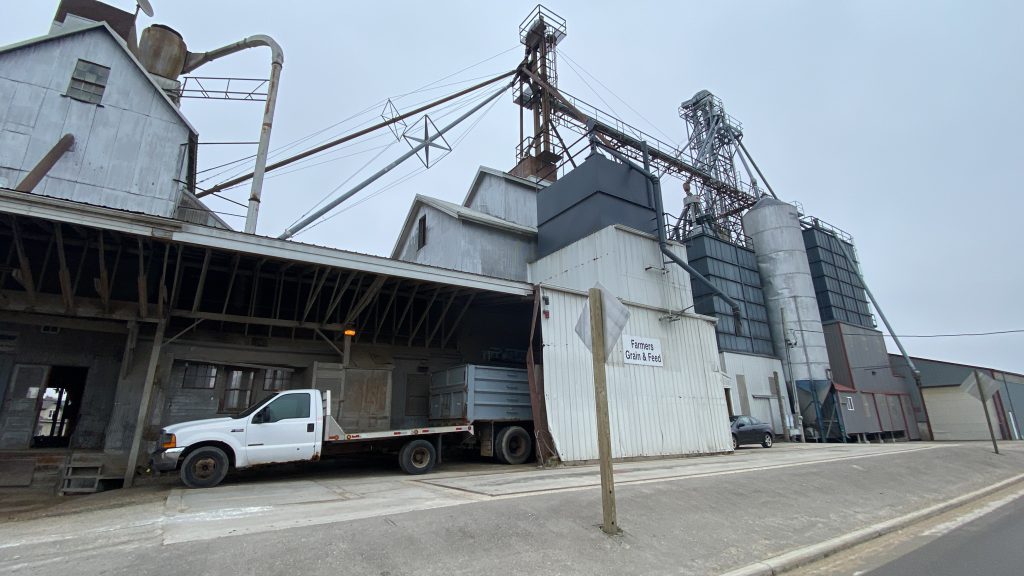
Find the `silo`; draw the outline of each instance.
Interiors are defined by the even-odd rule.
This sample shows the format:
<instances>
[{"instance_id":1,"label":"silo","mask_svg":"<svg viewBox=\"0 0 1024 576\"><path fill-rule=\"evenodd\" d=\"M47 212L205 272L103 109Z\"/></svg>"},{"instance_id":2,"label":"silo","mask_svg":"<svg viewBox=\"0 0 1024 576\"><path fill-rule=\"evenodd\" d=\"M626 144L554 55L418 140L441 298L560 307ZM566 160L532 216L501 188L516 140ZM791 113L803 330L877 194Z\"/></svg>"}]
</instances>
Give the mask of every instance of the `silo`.
<instances>
[{"instance_id":1,"label":"silo","mask_svg":"<svg viewBox=\"0 0 1024 576\"><path fill-rule=\"evenodd\" d=\"M830 365L820 315L797 211L794 206L771 197L763 197L743 217L744 230L752 240L762 281L771 334L776 352L784 362L784 369L790 382L827 380Z\"/></svg>"}]
</instances>

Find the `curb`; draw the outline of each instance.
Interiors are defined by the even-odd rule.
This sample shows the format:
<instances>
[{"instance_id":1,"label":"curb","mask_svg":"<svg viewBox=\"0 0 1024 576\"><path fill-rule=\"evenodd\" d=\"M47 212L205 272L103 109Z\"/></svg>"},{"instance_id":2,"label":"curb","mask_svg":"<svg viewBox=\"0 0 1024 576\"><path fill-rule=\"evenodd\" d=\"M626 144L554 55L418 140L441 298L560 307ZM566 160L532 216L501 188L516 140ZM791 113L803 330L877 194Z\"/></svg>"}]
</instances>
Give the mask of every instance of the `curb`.
<instances>
[{"instance_id":1,"label":"curb","mask_svg":"<svg viewBox=\"0 0 1024 576\"><path fill-rule=\"evenodd\" d=\"M776 576L787 571L832 555L838 552L893 532L984 497L1024 479L1024 473L1012 477L983 488L897 518L885 521L815 544L798 549L724 573L720 576Z\"/></svg>"}]
</instances>

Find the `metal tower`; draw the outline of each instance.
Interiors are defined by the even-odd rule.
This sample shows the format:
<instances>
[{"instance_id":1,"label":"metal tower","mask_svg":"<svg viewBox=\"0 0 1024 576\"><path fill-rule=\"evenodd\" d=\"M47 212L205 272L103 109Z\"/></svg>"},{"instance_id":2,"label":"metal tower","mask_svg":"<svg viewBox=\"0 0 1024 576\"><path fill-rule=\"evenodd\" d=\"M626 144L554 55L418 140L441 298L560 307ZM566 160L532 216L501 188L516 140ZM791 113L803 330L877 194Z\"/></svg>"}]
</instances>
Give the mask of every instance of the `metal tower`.
<instances>
[{"instance_id":1,"label":"metal tower","mask_svg":"<svg viewBox=\"0 0 1024 576\"><path fill-rule=\"evenodd\" d=\"M689 230L703 226L722 238L742 245L746 244L742 226L741 215L750 205L749 199L737 198L736 194L721 194L722 183L730 189L746 191L750 198L757 199L763 194L747 162L745 149L742 143L742 125L726 113L721 100L705 89L679 105L679 115L686 122L687 141L680 151L691 158L692 165L711 179L688 177L683 183L687 198L673 235L679 237L685 236ZM741 174L736 163L737 157L744 170Z\"/></svg>"},{"instance_id":2,"label":"metal tower","mask_svg":"<svg viewBox=\"0 0 1024 576\"><path fill-rule=\"evenodd\" d=\"M566 21L539 4L520 25L520 41L525 47L525 56L519 81L516 86L514 97L515 102L520 105L520 143L517 147L517 165L510 173L523 177L531 176L552 180L557 177L557 168L562 158L564 146L553 122L553 96L550 89L557 86L556 46L566 35ZM526 110L531 112L533 123L532 135L526 135Z\"/></svg>"}]
</instances>

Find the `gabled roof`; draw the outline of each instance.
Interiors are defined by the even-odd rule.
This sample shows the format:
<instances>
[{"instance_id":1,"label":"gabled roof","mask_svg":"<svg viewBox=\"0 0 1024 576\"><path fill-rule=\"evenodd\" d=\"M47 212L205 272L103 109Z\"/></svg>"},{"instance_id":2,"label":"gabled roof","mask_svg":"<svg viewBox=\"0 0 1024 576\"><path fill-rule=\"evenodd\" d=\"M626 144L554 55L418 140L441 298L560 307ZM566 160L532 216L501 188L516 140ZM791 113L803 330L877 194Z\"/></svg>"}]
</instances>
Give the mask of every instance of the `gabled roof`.
<instances>
[{"instance_id":1,"label":"gabled roof","mask_svg":"<svg viewBox=\"0 0 1024 576\"><path fill-rule=\"evenodd\" d=\"M485 176L489 175L501 178L507 181L535 191L548 186L551 182L546 180L542 181L535 181L518 177L496 169L480 166L462 204L464 206L469 206L477 192Z\"/></svg>"},{"instance_id":2,"label":"gabled roof","mask_svg":"<svg viewBox=\"0 0 1024 576\"><path fill-rule=\"evenodd\" d=\"M426 205L436 209L456 219L475 223L497 229L528 236L536 236L537 232L536 228L515 223L475 210L456 204L435 198L417 194L407 216L391 254L391 258L397 258L400 250L415 223L415 216L420 205Z\"/></svg>"},{"instance_id":3,"label":"gabled roof","mask_svg":"<svg viewBox=\"0 0 1024 576\"><path fill-rule=\"evenodd\" d=\"M123 39L105 22L100 22L85 26L72 28L0 47L0 54L11 52L27 47L42 44L57 39L86 33L102 29L107 33L112 41L123 49L124 53L160 96L166 104L181 120L193 134L199 134L196 130L176 105L170 99L164 91L155 81L138 59L128 48Z\"/></svg>"}]
</instances>

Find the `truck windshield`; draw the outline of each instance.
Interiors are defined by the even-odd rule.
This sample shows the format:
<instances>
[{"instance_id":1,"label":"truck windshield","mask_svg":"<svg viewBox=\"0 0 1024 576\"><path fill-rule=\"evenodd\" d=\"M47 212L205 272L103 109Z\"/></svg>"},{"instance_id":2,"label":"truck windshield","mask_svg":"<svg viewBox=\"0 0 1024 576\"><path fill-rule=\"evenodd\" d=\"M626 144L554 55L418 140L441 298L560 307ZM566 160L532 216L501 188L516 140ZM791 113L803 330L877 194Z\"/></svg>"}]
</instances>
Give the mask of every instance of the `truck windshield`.
<instances>
[{"instance_id":1,"label":"truck windshield","mask_svg":"<svg viewBox=\"0 0 1024 576\"><path fill-rule=\"evenodd\" d=\"M277 393L273 393L252 404L251 406L244 411L238 414L231 416L231 418L235 419L239 419L244 418L250 415L256 411L259 407L263 406L266 402L272 398L277 395Z\"/></svg>"}]
</instances>

